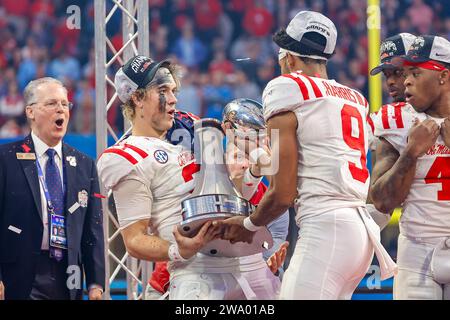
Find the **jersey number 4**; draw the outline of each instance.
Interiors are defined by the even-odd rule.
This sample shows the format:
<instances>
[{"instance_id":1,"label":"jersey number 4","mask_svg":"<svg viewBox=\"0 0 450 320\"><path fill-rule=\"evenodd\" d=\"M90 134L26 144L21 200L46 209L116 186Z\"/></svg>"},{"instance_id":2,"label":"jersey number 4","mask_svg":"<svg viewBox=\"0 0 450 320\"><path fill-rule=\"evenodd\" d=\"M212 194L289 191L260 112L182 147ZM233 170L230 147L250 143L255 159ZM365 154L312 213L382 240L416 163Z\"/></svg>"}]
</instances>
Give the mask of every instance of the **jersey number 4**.
<instances>
[{"instance_id":1,"label":"jersey number 4","mask_svg":"<svg viewBox=\"0 0 450 320\"><path fill-rule=\"evenodd\" d=\"M450 157L437 157L430 169L425 178L425 184L436 183L442 183L442 190L438 191L437 196L438 201L450 201Z\"/></svg>"},{"instance_id":2,"label":"jersey number 4","mask_svg":"<svg viewBox=\"0 0 450 320\"><path fill-rule=\"evenodd\" d=\"M348 163L350 172L353 178L354 179L363 183L365 183L369 176L369 172L366 166L366 156L364 132L363 120L361 115L356 107L349 105L345 104L341 111L341 115L343 134L343 138L345 142L351 149L356 150L360 152L360 167L357 167L355 163L350 161ZM355 119L358 127L358 137L352 135L352 118Z\"/></svg>"}]
</instances>

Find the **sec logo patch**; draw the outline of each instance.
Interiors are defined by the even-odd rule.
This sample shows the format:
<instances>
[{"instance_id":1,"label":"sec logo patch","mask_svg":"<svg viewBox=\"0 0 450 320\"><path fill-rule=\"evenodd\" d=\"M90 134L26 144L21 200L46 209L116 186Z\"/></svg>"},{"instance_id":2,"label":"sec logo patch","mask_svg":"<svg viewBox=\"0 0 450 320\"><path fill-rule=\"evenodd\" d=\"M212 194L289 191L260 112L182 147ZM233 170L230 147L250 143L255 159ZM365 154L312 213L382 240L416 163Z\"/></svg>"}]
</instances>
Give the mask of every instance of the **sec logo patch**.
<instances>
[{"instance_id":1,"label":"sec logo patch","mask_svg":"<svg viewBox=\"0 0 450 320\"><path fill-rule=\"evenodd\" d=\"M167 163L168 159L168 155L165 151L161 150L156 150L154 153L154 157L158 163L164 164Z\"/></svg>"}]
</instances>

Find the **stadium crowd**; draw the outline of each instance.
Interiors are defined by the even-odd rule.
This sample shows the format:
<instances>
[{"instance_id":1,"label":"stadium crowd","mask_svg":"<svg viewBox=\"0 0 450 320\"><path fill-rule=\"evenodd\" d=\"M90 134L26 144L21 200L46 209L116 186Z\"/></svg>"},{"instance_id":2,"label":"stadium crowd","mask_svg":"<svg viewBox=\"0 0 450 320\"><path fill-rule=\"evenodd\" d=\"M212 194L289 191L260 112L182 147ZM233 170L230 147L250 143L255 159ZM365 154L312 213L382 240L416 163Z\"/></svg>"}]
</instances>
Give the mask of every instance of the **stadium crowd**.
<instances>
[{"instance_id":1,"label":"stadium crowd","mask_svg":"<svg viewBox=\"0 0 450 320\"><path fill-rule=\"evenodd\" d=\"M277 51L271 39L273 32L283 26L300 10L312 10L324 13L335 22L339 34L336 52L328 67L330 76L339 82L358 89L368 96L368 71L366 18L366 1L354 0L195 0L149 0L150 16L150 53L155 59L170 58L184 66L183 86L179 94L179 108L203 116L219 118L224 105L234 98L246 97L260 101L263 87L279 72L276 57ZM23 89L30 80L45 76L52 76L62 81L69 90L69 98L74 104L69 132L81 134L92 134L95 130L95 102L94 1L51 0L0 0L0 33L2 41L0 45L0 139L28 134L29 130L24 114ZM414 34L435 34L450 38L450 7L441 0L382 0L382 38L401 32L410 32ZM121 13L117 10L107 26L107 32L116 48L122 45L121 24ZM66 24L69 14L66 9L73 4L79 5L81 16L80 29L69 29ZM120 130L124 121L117 105L109 110L108 119Z\"/></svg>"}]
</instances>

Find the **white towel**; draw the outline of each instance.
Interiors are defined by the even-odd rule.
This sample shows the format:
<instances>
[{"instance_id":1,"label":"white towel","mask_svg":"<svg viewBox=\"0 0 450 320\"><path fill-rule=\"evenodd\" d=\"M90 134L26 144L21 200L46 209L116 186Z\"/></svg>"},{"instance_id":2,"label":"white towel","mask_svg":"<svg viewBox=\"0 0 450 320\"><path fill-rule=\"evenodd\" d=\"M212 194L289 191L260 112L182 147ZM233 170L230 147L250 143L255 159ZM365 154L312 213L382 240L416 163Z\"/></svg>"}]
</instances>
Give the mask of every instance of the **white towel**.
<instances>
[{"instance_id":1,"label":"white towel","mask_svg":"<svg viewBox=\"0 0 450 320\"><path fill-rule=\"evenodd\" d=\"M358 211L365 225L370 239L373 245L375 253L380 265L381 271L381 280L385 280L396 275L398 271L398 267L396 263L392 260L390 256L383 246L380 241L380 229L378 225L374 221L370 215L365 207L358 207Z\"/></svg>"}]
</instances>

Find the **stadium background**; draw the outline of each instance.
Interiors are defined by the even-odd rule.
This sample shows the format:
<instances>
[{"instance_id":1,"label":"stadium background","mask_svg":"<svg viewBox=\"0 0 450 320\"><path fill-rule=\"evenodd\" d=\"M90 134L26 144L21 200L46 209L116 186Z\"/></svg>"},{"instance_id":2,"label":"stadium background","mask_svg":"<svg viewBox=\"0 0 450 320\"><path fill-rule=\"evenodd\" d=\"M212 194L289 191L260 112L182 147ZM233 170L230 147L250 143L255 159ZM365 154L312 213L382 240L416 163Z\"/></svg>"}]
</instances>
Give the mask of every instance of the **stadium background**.
<instances>
[{"instance_id":1,"label":"stadium background","mask_svg":"<svg viewBox=\"0 0 450 320\"><path fill-rule=\"evenodd\" d=\"M149 0L150 34L150 52L153 59L170 58L183 66L185 76L178 97L178 108L205 117L220 118L223 105L235 98L246 97L260 101L262 91L267 82L279 74L277 62L277 48L271 40L272 33L280 27L285 27L293 16L300 10L315 10L323 13L336 23L338 31L336 54L328 63L329 78L358 89L368 98L368 40L366 22L367 1L361 0L223 0ZM96 154L95 121L94 1L52 0L0 0L0 111L0 143L16 140L29 133L24 112L23 89L30 80L45 76L50 76L60 79L69 90L69 98L74 104L68 131L65 141L95 158ZM381 0L381 39L400 32L409 32L415 34L438 34L450 40L450 4L448 0ZM367 291L366 278L353 299L391 299L392 281L382 282L382 290ZM122 46L121 13L117 10L111 18L106 31L114 47L118 49ZM396 257L396 242L398 228L395 220L382 232L382 241L392 256ZM123 121L117 101L108 113L108 121L118 133L123 131ZM77 5L80 9L80 29L69 29L66 24L68 16L67 7ZM117 280L111 287L112 292L121 293L124 283ZM383 89L382 100L386 104L389 100ZM107 10L112 6L112 2L107 2ZM115 69L121 66L116 62ZM107 91L110 97L114 92Z\"/></svg>"}]
</instances>

